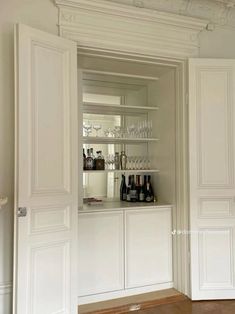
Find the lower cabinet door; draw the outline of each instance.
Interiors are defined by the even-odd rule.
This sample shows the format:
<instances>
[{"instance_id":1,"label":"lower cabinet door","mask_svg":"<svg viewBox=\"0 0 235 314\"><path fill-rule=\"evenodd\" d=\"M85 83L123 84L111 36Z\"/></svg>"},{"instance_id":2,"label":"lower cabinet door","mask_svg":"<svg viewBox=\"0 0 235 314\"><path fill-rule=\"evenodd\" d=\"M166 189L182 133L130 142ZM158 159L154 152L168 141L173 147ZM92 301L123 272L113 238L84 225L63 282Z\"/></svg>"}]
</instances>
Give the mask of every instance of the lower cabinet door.
<instances>
[{"instance_id":1,"label":"lower cabinet door","mask_svg":"<svg viewBox=\"0 0 235 314\"><path fill-rule=\"evenodd\" d=\"M125 228L126 240L125 238L126 256L126 269L125 288L131 288L168 282L172 282L172 244L171 221L171 208L152 208L154 209L130 210L126 211L126 221Z\"/></svg>"},{"instance_id":2,"label":"lower cabinet door","mask_svg":"<svg viewBox=\"0 0 235 314\"><path fill-rule=\"evenodd\" d=\"M103 212L81 213L79 215L78 230L78 270L79 276L78 280L79 292L79 296L83 296L107 292L124 289L124 260L123 237L123 212L117 211L105 213Z\"/></svg>"}]
</instances>

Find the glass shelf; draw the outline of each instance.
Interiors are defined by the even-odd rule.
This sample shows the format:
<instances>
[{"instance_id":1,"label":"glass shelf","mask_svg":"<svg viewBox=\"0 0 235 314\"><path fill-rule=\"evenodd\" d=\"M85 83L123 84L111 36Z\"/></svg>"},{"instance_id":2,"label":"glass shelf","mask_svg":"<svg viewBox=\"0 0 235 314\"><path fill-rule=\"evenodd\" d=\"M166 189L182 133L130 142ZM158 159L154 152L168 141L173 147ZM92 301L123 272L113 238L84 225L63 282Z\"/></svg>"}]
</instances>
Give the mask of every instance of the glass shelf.
<instances>
[{"instance_id":1,"label":"glass shelf","mask_svg":"<svg viewBox=\"0 0 235 314\"><path fill-rule=\"evenodd\" d=\"M96 113L97 115L97 112L102 113L109 114L118 113L124 115L122 114L135 113L144 113L152 111L155 111L159 109L158 107L148 106L132 106L122 105L99 103L87 102L83 102L83 112L86 113Z\"/></svg>"},{"instance_id":2,"label":"glass shelf","mask_svg":"<svg viewBox=\"0 0 235 314\"><path fill-rule=\"evenodd\" d=\"M114 143L123 144L134 144L141 143L156 142L160 140L157 138L123 138L105 137L94 137L88 136L90 137L83 136L83 143L87 143L96 144L96 143L103 144L107 143L108 144L116 144Z\"/></svg>"},{"instance_id":3,"label":"glass shelf","mask_svg":"<svg viewBox=\"0 0 235 314\"><path fill-rule=\"evenodd\" d=\"M145 174L152 173L156 173L160 171L157 169L143 169L139 170L135 169L131 170L127 169L129 170L117 170L111 169L107 169L105 170L83 170L83 173L113 173L111 172L120 173L134 173L132 174L137 173L137 174L140 173L147 173Z\"/></svg>"}]
</instances>

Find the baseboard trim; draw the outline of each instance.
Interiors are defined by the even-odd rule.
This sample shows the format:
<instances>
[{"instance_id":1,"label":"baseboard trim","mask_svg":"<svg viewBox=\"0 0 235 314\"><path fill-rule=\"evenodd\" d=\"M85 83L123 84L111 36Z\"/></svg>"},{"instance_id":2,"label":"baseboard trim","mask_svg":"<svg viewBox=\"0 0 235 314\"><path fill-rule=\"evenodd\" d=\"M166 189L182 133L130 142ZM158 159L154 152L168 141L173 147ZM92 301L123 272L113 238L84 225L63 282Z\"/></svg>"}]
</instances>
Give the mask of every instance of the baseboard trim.
<instances>
[{"instance_id":1,"label":"baseboard trim","mask_svg":"<svg viewBox=\"0 0 235 314\"><path fill-rule=\"evenodd\" d=\"M0 283L0 295L2 295L11 294L12 292L12 283L10 282L2 282L4 283Z\"/></svg>"},{"instance_id":2,"label":"baseboard trim","mask_svg":"<svg viewBox=\"0 0 235 314\"><path fill-rule=\"evenodd\" d=\"M137 310L142 310L152 308L161 305L179 302L189 299L184 295L179 293L179 294L172 296L164 297L160 299L145 301L138 303L131 303L116 307L96 310L87 312L82 313L84 314L114 314L112 313L119 314L123 314Z\"/></svg>"},{"instance_id":3,"label":"baseboard trim","mask_svg":"<svg viewBox=\"0 0 235 314\"><path fill-rule=\"evenodd\" d=\"M130 297L136 295L143 294L151 292L164 290L167 289L173 288L173 282L169 282L167 283L162 283L151 285L134 288L129 288L111 292L92 294L94 295L80 296L78 298L78 305L82 305L100 302L105 301L127 297Z\"/></svg>"}]
</instances>

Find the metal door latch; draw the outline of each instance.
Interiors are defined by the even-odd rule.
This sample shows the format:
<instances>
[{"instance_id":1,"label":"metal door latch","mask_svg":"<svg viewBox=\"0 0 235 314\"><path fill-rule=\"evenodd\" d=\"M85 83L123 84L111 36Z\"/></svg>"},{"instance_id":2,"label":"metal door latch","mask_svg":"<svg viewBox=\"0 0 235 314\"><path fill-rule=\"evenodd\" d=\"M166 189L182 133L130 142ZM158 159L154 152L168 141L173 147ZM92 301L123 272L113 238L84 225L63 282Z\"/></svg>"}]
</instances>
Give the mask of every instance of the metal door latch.
<instances>
[{"instance_id":1,"label":"metal door latch","mask_svg":"<svg viewBox=\"0 0 235 314\"><path fill-rule=\"evenodd\" d=\"M18 210L18 217L26 217L27 215L27 208L25 207L19 207Z\"/></svg>"}]
</instances>

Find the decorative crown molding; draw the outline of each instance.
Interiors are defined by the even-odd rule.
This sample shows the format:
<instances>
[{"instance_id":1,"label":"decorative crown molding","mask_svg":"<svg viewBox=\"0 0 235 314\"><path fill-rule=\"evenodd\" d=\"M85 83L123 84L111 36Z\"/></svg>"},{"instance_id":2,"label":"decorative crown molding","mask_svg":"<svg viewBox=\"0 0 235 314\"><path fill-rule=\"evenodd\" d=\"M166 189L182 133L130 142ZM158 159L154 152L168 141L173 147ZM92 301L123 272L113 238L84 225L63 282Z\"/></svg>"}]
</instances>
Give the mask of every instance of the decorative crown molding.
<instances>
[{"instance_id":1,"label":"decorative crown molding","mask_svg":"<svg viewBox=\"0 0 235 314\"><path fill-rule=\"evenodd\" d=\"M158 10L182 15L205 19L209 20L211 24L212 23L220 26L224 25L232 27L235 27L235 0L156 0L105 0L114 3L120 3L141 8L146 8L154 10Z\"/></svg>"},{"instance_id":2,"label":"decorative crown molding","mask_svg":"<svg viewBox=\"0 0 235 314\"><path fill-rule=\"evenodd\" d=\"M198 34L207 27L208 21L200 19L153 10L146 8L139 8L127 5L104 0L55 0L56 5L59 7L59 27L61 36L77 41L79 47L84 48L92 48L113 50L117 51L152 55L184 57L197 56L199 47Z\"/></svg>"}]
</instances>

